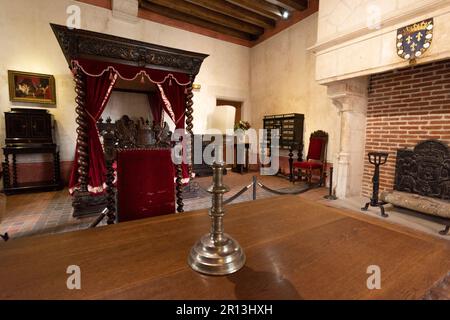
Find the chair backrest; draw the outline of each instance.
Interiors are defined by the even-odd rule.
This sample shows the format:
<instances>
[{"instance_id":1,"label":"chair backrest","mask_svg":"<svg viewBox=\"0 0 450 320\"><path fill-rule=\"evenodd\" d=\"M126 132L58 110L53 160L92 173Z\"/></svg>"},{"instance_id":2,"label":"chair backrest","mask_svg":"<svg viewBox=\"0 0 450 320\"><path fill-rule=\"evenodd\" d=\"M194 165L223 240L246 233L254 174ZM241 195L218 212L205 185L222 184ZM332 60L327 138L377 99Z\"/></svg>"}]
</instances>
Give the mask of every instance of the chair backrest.
<instances>
[{"instance_id":1,"label":"chair backrest","mask_svg":"<svg viewBox=\"0 0 450 320\"><path fill-rule=\"evenodd\" d=\"M308 151L307 160L313 160L324 161L326 156L326 151L328 140L328 135L326 132L319 130L320 131L316 131L311 134L310 139Z\"/></svg>"},{"instance_id":2,"label":"chair backrest","mask_svg":"<svg viewBox=\"0 0 450 320\"><path fill-rule=\"evenodd\" d=\"M175 213L174 166L171 157L171 150L168 148L154 148L152 149L121 149L117 151L117 207L118 221L121 222L151 217L155 216Z\"/></svg>"}]
</instances>

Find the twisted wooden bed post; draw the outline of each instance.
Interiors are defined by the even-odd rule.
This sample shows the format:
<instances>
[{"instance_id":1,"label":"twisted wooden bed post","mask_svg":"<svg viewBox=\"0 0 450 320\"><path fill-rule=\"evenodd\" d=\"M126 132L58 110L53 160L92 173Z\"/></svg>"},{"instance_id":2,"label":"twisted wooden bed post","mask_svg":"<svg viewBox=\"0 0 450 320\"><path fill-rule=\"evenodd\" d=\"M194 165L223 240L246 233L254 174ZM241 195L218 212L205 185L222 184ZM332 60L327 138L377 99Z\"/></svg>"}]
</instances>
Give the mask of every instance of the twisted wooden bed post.
<instances>
[{"instance_id":1,"label":"twisted wooden bed post","mask_svg":"<svg viewBox=\"0 0 450 320\"><path fill-rule=\"evenodd\" d=\"M78 126L76 130L77 135L78 168L78 175L79 191L83 193L88 191L88 175L89 165L88 142L88 116L85 109L85 86L86 88L85 76L80 69L75 69L75 76L74 80L76 85L75 87L75 91L77 95L75 99L77 105L76 110L77 115L76 122Z\"/></svg>"},{"instance_id":2,"label":"twisted wooden bed post","mask_svg":"<svg viewBox=\"0 0 450 320\"><path fill-rule=\"evenodd\" d=\"M74 193L72 204L74 208L74 217L79 216L86 202L90 196L88 189L89 156L88 151L88 116L85 109L86 87L86 78L84 73L79 69L75 69L74 76L76 97L75 101L77 105L76 110L77 115L76 122L78 126L76 130L77 134L78 172L78 188Z\"/></svg>"},{"instance_id":3,"label":"twisted wooden bed post","mask_svg":"<svg viewBox=\"0 0 450 320\"><path fill-rule=\"evenodd\" d=\"M106 120L105 130L101 132L103 139L105 158L107 172L106 177L106 182L107 188L106 192L107 222L108 225L115 223L116 217L116 195L114 183L114 172L113 163L116 158L115 141L115 134L113 129L111 117ZM103 123L103 121L101 120L98 122Z\"/></svg>"},{"instance_id":4,"label":"twisted wooden bed post","mask_svg":"<svg viewBox=\"0 0 450 320\"><path fill-rule=\"evenodd\" d=\"M189 169L189 178L191 178L193 170L192 155L192 144L194 140L193 127L193 87L194 75L189 75L190 82L186 89L186 130L189 136L188 142L186 146L186 150Z\"/></svg>"},{"instance_id":5,"label":"twisted wooden bed post","mask_svg":"<svg viewBox=\"0 0 450 320\"><path fill-rule=\"evenodd\" d=\"M176 186L177 212L179 213L184 212L183 191L183 185L182 181L183 177L182 166L182 161L181 163L176 165ZM178 143L182 145L183 138L181 136L180 139ZM178 156L182 157L183 152L181 147L181 155Z\"/></svg>"},{"instance_id":6,"label":"twisted wooden bed post","mask_svg":"<svg viewBox=\"0 0 450 320\"><path fill-rule=\"evenodd\" d=\"M77 105L76 110L77 115L76 122L78 126L76 130L77 134L78 172L78 186L74 193L72 204L74 209L73 216L76 217L92 214L96 214L102 212L107 204L105 196L92 196L88 190L89 176L89 154L88 137L89 121L88 114L86 110L86 76L81 69L74 69L74 76L76 97L75 100Z\"/></svg>"}]
</instances>

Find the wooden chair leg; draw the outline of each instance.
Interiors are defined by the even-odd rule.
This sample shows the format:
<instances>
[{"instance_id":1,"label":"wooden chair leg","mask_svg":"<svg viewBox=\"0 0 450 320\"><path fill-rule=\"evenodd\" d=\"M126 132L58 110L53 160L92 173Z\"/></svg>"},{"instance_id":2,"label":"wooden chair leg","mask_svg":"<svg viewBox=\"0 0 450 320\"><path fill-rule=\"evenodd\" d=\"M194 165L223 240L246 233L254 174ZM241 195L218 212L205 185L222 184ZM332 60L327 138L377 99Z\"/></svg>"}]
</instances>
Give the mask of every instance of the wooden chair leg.
<instances>
[{"instance_id":1,"label":"wooden chair leg","mask_svg":"<svg viewBox=\"0 0 450 320\"><path fill-rule=\"evenodd\" d=\"M320 176L319 177L319 186L322 187L326 184L326 171L323 170L323 168L320 168L319 171Z\"/></svg>"}]
</instances>

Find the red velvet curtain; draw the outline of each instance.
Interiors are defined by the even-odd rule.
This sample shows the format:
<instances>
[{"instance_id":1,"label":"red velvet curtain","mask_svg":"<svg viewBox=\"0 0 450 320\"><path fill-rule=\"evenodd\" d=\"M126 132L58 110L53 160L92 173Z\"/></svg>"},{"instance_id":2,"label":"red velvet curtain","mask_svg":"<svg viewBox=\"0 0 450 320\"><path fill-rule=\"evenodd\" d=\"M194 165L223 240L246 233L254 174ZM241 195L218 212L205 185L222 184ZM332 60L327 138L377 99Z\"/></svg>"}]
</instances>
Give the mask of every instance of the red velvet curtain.
<instances>
[{"instance_id":1,"label":"red velvet curtain","mask_svg":"<svg viewBox=\"0 0 450 320\"><path fill-rule=\"evenodd\" d=\"M174 119L173 120L177 129L185 129L185 114L186 94L185 92L186 88L177 84L176 82L172 81L167 81L160 85L163 90L163 92L167 98L170 103L171 110L167 110L168 106L165 104L163 104L165 111L169 114L173 113Z\"/></svg>"},{"instance_id":2,"label":"red velvet curtain","mask_svg":"<svg viewBox=\"0 0 450 320\"><path fill-rule=\"evenodd\" d=\"M156 124L157 123L161 124L162 120L163 105L162 101L160 97L160 93L158 92L154 92L156 93L149 93L148 96L150 107L151 112L152 112L153 120Z\"/></svg>"},{"instance_id":3,"label":"red velvet curtain","mask_svg":"<svg viewBox=\"0 0 450 320\"><path fill-rule=\"evenodd\" d=\"M103 152L97 131L96 122L100 117L108 101L116 79L119 77L125 80L133 80L139 77L146 77L158 86L158 92L149 97L153 116L156 121L161 121L162 117L162 110L164 109L174 121L177 129L181 129L185 128L185 121L186 87L190 82L188 75L181 73L158 70L99 61L81 59L73 62L73 67L85 73L86 75L86 109L89 115L88 125L89 127L88 131L89 139L88 143L89 155L89 191L95 193L103 192L106 171ZM78 154L76 152L69 185L71 192L78 186ZM189 178L187 165L183 165L183 178Z\"/></svg>"},{"instance_id":4,"label":"red velvet curtain","mask_svg":"<svg viewBox=\"0 0 450 320\"><path fill-rule=\"evenodd\" d=\"M161 95L164 94L169 102L171 110L168 110L169 106L167 104L163 104L164 109L169 115L172 114L172 119L175 123L176 129L185 129L185 120L186 98L186 88L177 84L173 81L167 81L160 85L162 89ZM183 160L182 168L183 178L186 182L189 178L189 170L186 155L184 155ZM187 150L186 145L187 141L185 137L183 140L183 146L184 150Z\"/></svg>"},{"instance_id":5,"label":"red velvet curtain","mask_svg":"<svg viewBox=\"0 0 450 320\"><path fill-rule=\"evenodd\" d=\"M88 147L89 161L88 190L93 193L102 193L105 181L106 169L103 150L99 137L96 124L102 113L110 97L112 89L118 76L112 72L106 72L98 77L86 76L86 89L85 108L88 115ZM75 161L72 169L69 187L72 192L78 186L78 167L78 147L75 154Z\"/></svg>"}]
</instances>

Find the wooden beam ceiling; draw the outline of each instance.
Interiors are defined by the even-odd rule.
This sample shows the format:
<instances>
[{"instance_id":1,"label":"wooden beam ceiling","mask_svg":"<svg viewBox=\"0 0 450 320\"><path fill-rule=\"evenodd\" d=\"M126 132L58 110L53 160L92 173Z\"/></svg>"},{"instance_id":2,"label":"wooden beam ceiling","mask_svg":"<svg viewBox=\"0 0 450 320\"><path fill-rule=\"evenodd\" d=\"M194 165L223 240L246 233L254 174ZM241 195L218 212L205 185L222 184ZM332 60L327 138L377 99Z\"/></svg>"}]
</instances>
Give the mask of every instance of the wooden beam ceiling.
<instances>
[{"instance_id":1,"label":"wooden beam ceiling","mask_svg":"<svg viewBox=\"0 0 450 320\"><path fill-rule=\"evenodd\" d=\"M145 0L146 3L162 6L184 14L188 15L219 25L249 34L251 39L257 37L264 33L264 28L260 27L226 15L183 0Z\"/></svg>"},{"instance_id":2,"label":"wooden beam ceiling","mask_svg":"<svg viewBox=\"0 0 450 320\"><path fill-rule=\"evenodd\" d=\"M280 20L282 16L283 9L282 8L267 1L263 0L226 0L226 1L237 5L243 8L251 10L259 14L269 17L273 19Z\"/></svg>"},{"instance_id":3,"label":"wooden beam ceiling","mask_svg":"<svg viewBox=\"0 0 450 320\"><path fill-rule=\"evenodd\" d=\"M177 20L179 20L208 29L227 35L241 39L248 40L248 41L255 40L255 37L250 34L243 32L230 28L215 24L188 14L183 13L169 8L164 6L156 5L152 3L145 1L141 1L141 7L152 12Z\"/></svg>"},{"instance_id":4,"label":"wooden beam ceiling","mask_svg":"<svg viewBox=\"0 0 450 320\"><path fill-rule=\"evenodd\" d=\"M277 0L276 2L281 6L289 10L297 10L301 11L306 9L308 6L308 0Z\"/></svg>"},{"instance_id":5,"label":"wooden beam ceiling","mask_svg":"<svg viewBox=\"0 0 450 320\"><path fill-rule=\"evenodd\" d=\"M222 40L249 47L253 46L267 39L318 11L319 0L139 0L139 6L138 17ZM77 0L87 3L110 9L112 0ZM285 15L286 11L290 14Z\"/></svg>"},{"instance_id":6,"label":"wooden beam ceiling","mask_svg":"<svg viewBox=\"0 0 450 320\"><path fill-rule=\"evenodd\" d=\"M251 24L259 26L263 28L271 28L275 27L276 19L272 19L267 17L263 15L258 14L252 11L238 6L230 2L224 1L198 0L185 0L191 3L196 4L203 7L217 12L222 13L231 17L235 17L241 20Z\"/></svg>"}]
</instances>

